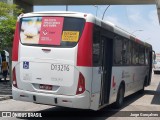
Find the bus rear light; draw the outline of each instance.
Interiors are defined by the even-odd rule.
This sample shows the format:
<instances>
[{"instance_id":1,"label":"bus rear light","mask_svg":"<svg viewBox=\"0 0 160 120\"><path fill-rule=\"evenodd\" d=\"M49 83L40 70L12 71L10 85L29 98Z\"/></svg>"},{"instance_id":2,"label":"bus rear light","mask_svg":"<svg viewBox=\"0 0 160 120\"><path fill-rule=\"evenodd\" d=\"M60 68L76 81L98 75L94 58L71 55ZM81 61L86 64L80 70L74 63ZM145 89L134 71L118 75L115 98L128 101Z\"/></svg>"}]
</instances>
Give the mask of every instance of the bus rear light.
<instances>
[{"instance_id":1,"label":"bus rear light","mask_svg":"<svg viewBox=\"0 0 160 120\"><path fill-rule=\"evenodd\" d=\"M14 36L13 44L12 51L12 61L18 61L18 53L19 39L20 39L19 34L20 34L19 27L19 22L16 23L16 28Z\"/></svg>"},{"instance_id":2,"label":"bus rear light","mask_svg":"<svg viewBox=\"0 0 160 120\"><path fill-rule=\"evenodd\" d=\"M77 89L76 96L78 94L82 94L85 90L85 79L83 75L82 74L81 72L79 75L79 77Z\"/></svg>"},{"instance_id":3,"label":"bus rear light","mask_svg":"<svg viewBox=\"0 0 160 120\"><path fill-rule=\"evenodd\" d=\"M116 85L115 78L113 75L112 82L112 88L115 88Z\"/></svg>"},{"instance_id":4,"label":"bus rear light","mask_svg":"<svg viewBox=\"0 0 160 120\"><path fill-rule=\"evenodd\" d=\"M13 77L12 79L13 81L12 82L13 86L17 88L17 86L16 75L15 66L13 69L13 75L12 73Z\"/></svg>"}]
</instances>

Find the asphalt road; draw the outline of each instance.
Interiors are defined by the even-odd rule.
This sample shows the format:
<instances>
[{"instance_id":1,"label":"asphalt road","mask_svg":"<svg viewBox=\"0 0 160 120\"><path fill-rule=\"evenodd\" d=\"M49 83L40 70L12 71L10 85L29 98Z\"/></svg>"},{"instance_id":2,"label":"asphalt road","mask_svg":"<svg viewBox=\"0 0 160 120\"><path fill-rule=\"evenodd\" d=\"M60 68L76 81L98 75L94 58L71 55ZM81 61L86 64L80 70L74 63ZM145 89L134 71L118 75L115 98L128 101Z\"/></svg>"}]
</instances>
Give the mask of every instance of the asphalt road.
<instances>
[{"instance_id":1,"label":"asphalt road","mask_svg":"<svg viewBox=\"0 0 160 120\"><path fill-rule=\"evenodd\" d=\"M42 113L43 116L41 117L45 117L49 116L52 117L56 117L56 119L82 119L83 116L83 119L95 119L102 120L108 119L113 120L111 119L117 120L140 119L138 120L146 119L159 120L160 118L160 75L153 75L152 78L151 85L145 88L145 90L144 94L142 94L136 93L126 98L125 99L125 103L122 109L115 109L114 110L113 105L111 105L97 112L88 110L81 110L68 108L45 105L31 103L19 101L16 101L12 99L1 101L0 102L0 111L31 111L38 112ZM129 117L128 114L133 114L134 116L142 114L149 114L151 113L156 115L157 113L159 117L150 117L152 118L146 117ZM7 118L1 118L5 120ZM120 117L120 116L124 116L125 117ZM19 119L17 118L13 118L16 119ZM12 118L10 118L10 119L14 119ZM22 118L20 118L20 119L24 119ZM146 112L149 111L148 113ZM153 112L156 111L158 112ZM127 118L126 116L127 114Z\"/></svg>"}]
</instances>

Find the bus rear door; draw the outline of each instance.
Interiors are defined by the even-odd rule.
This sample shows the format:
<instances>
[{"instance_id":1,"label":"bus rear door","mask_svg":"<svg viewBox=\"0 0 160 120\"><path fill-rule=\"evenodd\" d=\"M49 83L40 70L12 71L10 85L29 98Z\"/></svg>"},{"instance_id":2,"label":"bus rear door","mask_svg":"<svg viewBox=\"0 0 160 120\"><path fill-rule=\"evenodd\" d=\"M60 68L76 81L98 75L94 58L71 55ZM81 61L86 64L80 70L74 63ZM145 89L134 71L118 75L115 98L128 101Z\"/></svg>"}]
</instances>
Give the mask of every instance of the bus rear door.
<instances>
[{"instance_id":1,"label":"bus rear door","mask_svg":"<svg viewBox=\"0 0 160 120\"><path fill-rule=\"evenodd\" d=\"M101 60L102 70L101 74L102 72L101 77L101 86L100 101L100 106L105 105L103 104L108 104L109 100L110 91L111 77L112 61L112 53L113 43L112 43L113 41L111 39L104 36L101 36Z\"/></svg>"}]
</instances>

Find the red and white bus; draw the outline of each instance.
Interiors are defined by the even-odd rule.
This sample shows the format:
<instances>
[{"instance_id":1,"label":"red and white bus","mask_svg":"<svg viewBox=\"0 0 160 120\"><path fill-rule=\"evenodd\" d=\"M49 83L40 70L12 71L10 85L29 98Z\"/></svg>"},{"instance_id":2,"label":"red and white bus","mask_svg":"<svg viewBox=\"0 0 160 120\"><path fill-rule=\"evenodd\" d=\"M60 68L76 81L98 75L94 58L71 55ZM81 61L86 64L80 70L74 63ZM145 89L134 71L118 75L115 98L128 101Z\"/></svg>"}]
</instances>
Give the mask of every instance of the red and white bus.
<instances>
[{"instance_id":1,"label":"red and white bus","mask_svg":"<svg viewBox=\"0 0 160 120\"><path fill-rule=\"evenodd\" d=\"M115 102L116 107L120 107L123 103L123 99L127 96L144 89L144 87L149 85L151 80L152 62L152 46L149 44L141 41L122 29L108 22L103 21L90 14L71 12L35 12L20 15L17 22L13 45L12 62L13 82L12 91L13 99L23 101L60 106L75 108L98 110L105 106Z\"/></svg>"}]
</instances>

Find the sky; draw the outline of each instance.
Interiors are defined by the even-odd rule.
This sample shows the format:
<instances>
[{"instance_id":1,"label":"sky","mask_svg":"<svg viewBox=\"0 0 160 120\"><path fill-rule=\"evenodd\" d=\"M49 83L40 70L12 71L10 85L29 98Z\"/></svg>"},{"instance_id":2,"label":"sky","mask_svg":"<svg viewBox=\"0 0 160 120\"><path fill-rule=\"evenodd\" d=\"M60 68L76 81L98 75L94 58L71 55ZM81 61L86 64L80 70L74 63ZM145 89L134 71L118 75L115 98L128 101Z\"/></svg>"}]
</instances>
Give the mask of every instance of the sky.
<instances>
[{"instance_id":1,"label":"sky","mask_svg":"<svg viewBox=\"0 0 160 120\"><path fill-rule=\"evenodd\" d=\"M160 26L158 18L156 5L110 5L105 14L104 19L105 21L109 21L118 26L126 30L131 33L132 33L138 38L143 41L150 43L153 47L156 53L160 53ZM75 6L72 5L68 6L68 11L73 11L86 13L90 13L96 16L96 10L97 12L97 17L101 19L105 10L108 5L98 5L98 7L93 5L87 5ZM66 10L66 6L34 6L34 11L64 11Z\"/></svg>"}]
</instances>

